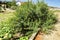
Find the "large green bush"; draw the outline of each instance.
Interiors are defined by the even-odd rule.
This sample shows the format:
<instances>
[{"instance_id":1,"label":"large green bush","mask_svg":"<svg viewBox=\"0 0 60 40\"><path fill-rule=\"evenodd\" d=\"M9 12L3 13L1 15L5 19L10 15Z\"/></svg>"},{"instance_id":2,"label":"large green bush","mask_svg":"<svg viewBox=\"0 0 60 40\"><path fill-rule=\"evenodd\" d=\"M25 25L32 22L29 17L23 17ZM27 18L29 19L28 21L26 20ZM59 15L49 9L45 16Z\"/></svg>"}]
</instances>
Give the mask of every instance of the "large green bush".
<instances>
[{"instance_id":1,"label":"large green bush","mask_svg":"<svg viewBox=\"0 0 60 40\"><path fill-rule=\"evenodd\" d=\"M24 31L27 30L28 32L22 32L25 33L25 35L29 35L31 33L38 31L37 29L40 28L42 31L47 31L48 29L52 29L54 27L50 25L53 25L56 22L56 18L55 15L53 13L53 12L48 10L48 7L47 4L44 3L44 2L37 2L36 4L33 4L34 3L28 2L28 4L21 5L20 7L18 7L16 12L17 12L16 15L18 19L18 22L19 22L21 28L23 29L21 31ZM29 29L30 31L28 31ZM31 30L32 30L32 31ZM31 31L31 32L30 31Z\"/></svg>"},{"instance_id":2,"label":"large green bush","mask_svg":"<svg viewBox=\"0 0 60 40\"><path fill-rule=\"evenodd\" d=\"M14 13L14 16L12 15L13 17L12 18L6 17L10 19L5 20L3 19L2 21L0 21L0 38L6 38L7 35L7 38L10 38L13 37L13 34L20 33L23 34L23 36L32 36L30 34L34 33L35 32L38 31L38 28L40 28L40 30L46 31L47 30L53 28L50 26L56 22L56 18L55 15L53 15L53 13L48 10L48 6L44 2L38 2L35 4L32 3L32 2L29 2L20 6L20 7L17 7L17 9L16 9L16 13ZM4 20L4 21L3 20Z\"/></svg>"}]
</instances>

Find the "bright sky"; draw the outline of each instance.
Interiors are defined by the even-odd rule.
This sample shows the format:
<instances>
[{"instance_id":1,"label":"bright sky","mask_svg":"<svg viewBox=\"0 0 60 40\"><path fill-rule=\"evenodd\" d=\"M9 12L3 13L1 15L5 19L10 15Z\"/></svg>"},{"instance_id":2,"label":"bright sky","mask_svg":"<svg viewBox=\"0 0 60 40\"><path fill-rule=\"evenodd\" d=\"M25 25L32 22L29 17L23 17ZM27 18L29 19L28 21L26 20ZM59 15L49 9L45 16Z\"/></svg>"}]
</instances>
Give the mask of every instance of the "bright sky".
<instances>
[{"instance_id":1,"label":"bright sky","mask_svg":"<svg viewBox=\"0 0 60 40\"><path fill-rule=\"evenodd\" d=\"M49 6L60 7L60 0L45 0L45 1ZM38 0L33 0L35 2ZM25 0L20 0L23 1Z\"/></svg>"},{"instance_id":2,"label":"bright sky","mask_svg":"<svg viewBox=\"0 0 60 40\"><path fill-rule=\"evenodd\" d=\"M49 6L60 7L60 0L45 0L45 1ZM33 0L35 2L38 0ZM21 0L23 1L25 0Z\"/></svg>"},{"instance_id":3,"label":"bright sky","mask_svg":"<svg viewBox=\"0 0 60 40\"><path fill-rule=\"evenodd\" d=\"M49 6L60 7L60 0L45 0L45 1Z\"/></svg>"},{"instance_id":4,"label":"bright sky","mask_svg":"<svg viewBox=\"0 0 60 40\"><path fill-rule=\"evenodd\" d=\"M60 7L60 0L45 0L46 3L50 6L54 6L54 7ZM19 1L23 1L24 2L28 0L19 0ZM35 3L37 0L33 0ZM4 0L2 0L3 2ZM6 1L9 1L9 0ZM11 1L11 0L10 0Z\"/></svg>"}]
</instances>

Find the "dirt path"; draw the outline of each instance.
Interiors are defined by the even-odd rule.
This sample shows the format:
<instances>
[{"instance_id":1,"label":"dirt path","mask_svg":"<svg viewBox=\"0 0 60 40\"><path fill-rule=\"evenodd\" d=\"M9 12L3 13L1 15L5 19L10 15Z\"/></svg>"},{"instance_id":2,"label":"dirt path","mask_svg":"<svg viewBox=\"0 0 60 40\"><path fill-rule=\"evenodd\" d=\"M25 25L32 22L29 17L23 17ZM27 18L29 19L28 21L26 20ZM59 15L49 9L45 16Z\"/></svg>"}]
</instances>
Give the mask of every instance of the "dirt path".
<instances>
[{"instance_id":1,"label":"dirt path","mask_svg":"<svg viewBox=\"0 0 60 40\"><path fill-rule=\"evenodd\" d=\"M58 21L55 25L55 30L53 30L51 34L44 34L43 36L43 40L60 40L60 12L55 12L56 16L57 14L57 19Z\"/></svg>"}]
</instances>

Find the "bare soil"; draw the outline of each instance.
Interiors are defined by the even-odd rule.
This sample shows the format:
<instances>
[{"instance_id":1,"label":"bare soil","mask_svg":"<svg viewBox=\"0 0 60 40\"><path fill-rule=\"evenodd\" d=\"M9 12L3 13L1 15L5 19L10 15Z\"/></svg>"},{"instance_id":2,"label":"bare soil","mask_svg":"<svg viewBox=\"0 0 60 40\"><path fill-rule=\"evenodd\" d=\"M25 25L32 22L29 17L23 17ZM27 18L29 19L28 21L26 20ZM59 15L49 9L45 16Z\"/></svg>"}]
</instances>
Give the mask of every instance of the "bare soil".
<instances>
[{"instance_id":1,"label":"bare soil","mask_svg":"<svg viewBox=\"0 0 60 40\"><path fill-rule=\"evenodd\" d=\"M42 40L43 38L42 34L43 36L43 33L39 32L35 39L36 40Z\"/></svg>"}]
</instances>

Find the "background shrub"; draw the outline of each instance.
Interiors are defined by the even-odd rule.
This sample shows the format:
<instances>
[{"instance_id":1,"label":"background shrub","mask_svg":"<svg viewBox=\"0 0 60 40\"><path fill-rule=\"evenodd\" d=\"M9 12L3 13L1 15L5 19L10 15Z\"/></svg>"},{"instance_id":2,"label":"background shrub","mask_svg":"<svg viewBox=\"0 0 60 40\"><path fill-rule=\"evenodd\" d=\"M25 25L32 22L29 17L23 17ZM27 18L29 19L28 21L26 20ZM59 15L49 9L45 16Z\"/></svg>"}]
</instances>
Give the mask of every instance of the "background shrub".
<instances>
[{"instance_id":1,"label":"background shrub","mask_svg":"<svg viewBox=\"0 0 60 40\"><path fill-rule=\"evenodd\" d=\"M9 8L14 7L12 9L16 8L13 6L16 6L16 1L14 0L11 1L13 2L6 2L7 8Z\"/></svg>"}]
</instances>

